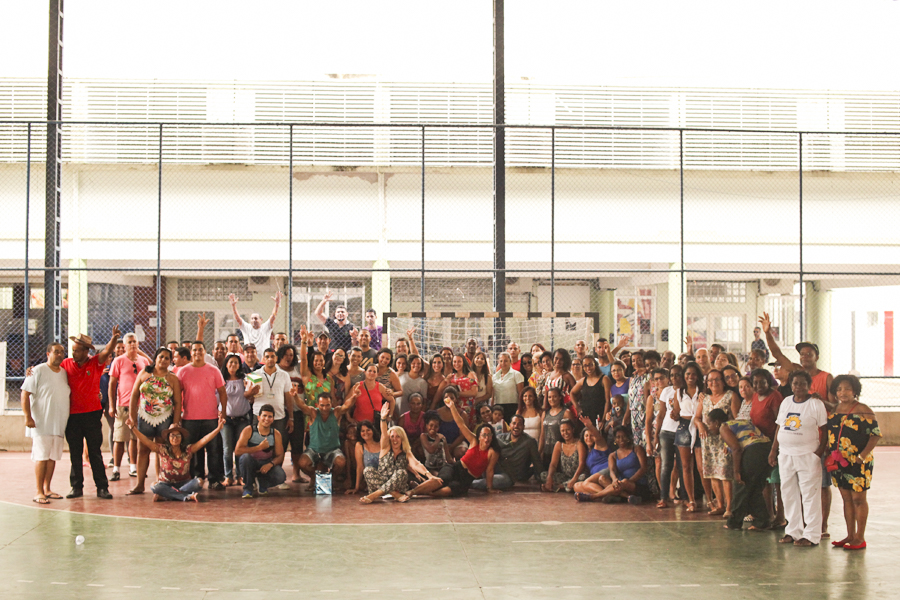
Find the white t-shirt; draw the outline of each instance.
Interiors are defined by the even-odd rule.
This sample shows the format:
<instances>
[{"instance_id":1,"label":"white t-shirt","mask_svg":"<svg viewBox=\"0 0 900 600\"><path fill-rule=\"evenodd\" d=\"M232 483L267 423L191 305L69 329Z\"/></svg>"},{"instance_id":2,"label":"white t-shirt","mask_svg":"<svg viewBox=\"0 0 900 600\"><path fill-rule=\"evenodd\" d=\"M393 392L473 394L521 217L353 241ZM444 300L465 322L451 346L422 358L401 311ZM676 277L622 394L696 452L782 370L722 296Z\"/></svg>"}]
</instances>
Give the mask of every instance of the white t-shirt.
<instances>
[{"instance_id":1,"label":"white t-shirt","mask_svg":"<svg viewBox=\"0 0 900 600\"><path fill-rule=\"evenodd\" d=\"M504 376L499 370L492 375L494 395L494 404L518 404L518 396L517 385L524 382L524 376L518 371L511 368Z\"/></svg>"},{"instance_id":2,"label":"white t-shirt","mask_svg":"<svg viewBox=\"0 0 900 600\"><path fill-rule=\"evenodd\" d=\"M814 453L818 448L820 442L819 429L827 423L827 412L824 404L820 399L809 397L805 402L795 402L793 396L788 396L781 404L776 421L779 453L790 456L796 456Z\"/></svg>"},{"instance_id":3,"label":"white t-shirt","mask_svg":"<svg viewBox=\"0 0 900 600\"><path fill-rule=\"evenodd\" d=\"M31 393L30 404L32 416L35 422L36 428L26 428L26 437L33 438L41 436L64 436L70 408L70 390L66 371L60 368L56 374L45 362L34 368L31 376L26 378L21 388L24 391Z\"/></svg>"},{"instance_id":4,"label":"white t-shirt","mask_svg":"<svg viewBox=\"0 0 900 600\"><path fill-rule=\"evenodd\" d=\"M251 343L255 345L261 357L263 351L271 346L270 340L273 327L272 326L269 319L265 319L258 329L254 329L248 321L242 319L242 324L240 328L244 340L244 344Z\"/></svg>"},{"instance_id":5,"label":"white t-shirt","mask_svg":"<svg viewBox=\"0 0 900 600\"><path fill-rule=\"evenodd\" d=\"M660 391L660 400L665 406L665 416L662 424L661 431L676 432L679 423L670 417L672 406L676 391L674 387L669 386Z\"/></svg>"},{"instance_id":6,"label":"white t-shirt","mask_svg":"<svg viewBox=\"0 0 900 600\"><path fill-rule=\"evenodd\" d=\"M273 374L266 373L264 367L253 372L261 378L260 385L260 395L254 399L253 408L253 413L258 416L260 408L266 404L271 404L274 409L274 419L278 420L286 417L284 396L286 392L290 392L292 386L291 379L288 373L280 368L276 367L276 372Z\"/></svg>"}]
</instances>

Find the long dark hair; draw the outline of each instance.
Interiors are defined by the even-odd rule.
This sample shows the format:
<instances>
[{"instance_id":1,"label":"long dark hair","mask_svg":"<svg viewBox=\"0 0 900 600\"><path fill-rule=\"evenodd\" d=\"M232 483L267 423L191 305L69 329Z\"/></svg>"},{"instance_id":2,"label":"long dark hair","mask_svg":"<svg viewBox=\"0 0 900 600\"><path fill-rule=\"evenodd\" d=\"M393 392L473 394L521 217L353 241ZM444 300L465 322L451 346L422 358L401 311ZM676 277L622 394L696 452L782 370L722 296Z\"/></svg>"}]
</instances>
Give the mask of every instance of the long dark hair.
<instances>
[{"instance_id":1,"label":"long dark hair","mask_svg":"<svg viewBox=\"0 0 900 600\"><path fill-rule=\"evenodd\" d=\"M299 357L298 352L295 346L291 344L286 344L278 348L276 352L276 356L277 364L280 364L282 360L288 349L291 349L293 352L293 360L286 370L292 370L296 367L299 362Z\"/></svg>"},{"instance_id":2,"label":"long dark hair","mask_svg":"<svg viewBox=\"0 0 900 600\"><path fill-rule=\"evenodd\" d=\"M479 446L480 432L484 429L488 429L491 433L491 440L489 448L493 449L499 453L500 449L499 444L496 438L496 431L492 424L480 423L476 428L474 433L475 437L475 444Z\"/></svg>"},{"instance_id":3,"label":"long dark hair","mask_svg":"<svg viewBox=\"0 0 900 600\"><path fill-rule=\"evenodd\" d=\"M155 353L151 364L144 368L146 372L152 375L155 369L155 365L157 357L162 353L168 353L171 364L173 358L171 350L165 347L160 347Z\"/></svg>"},{"instance_id":4,"label":"long dark hair","mask_svg":"<svg viewBox=\"0 0 900 600\"><path fill-rule=\"evenodd\" d=\"M224 380L231 380L231 376L227 368L229 360L235 358L238 362L238 368L235 379L242 379L243 377L241 370L242 361L240 356L237 354L232 353L232 354L227 355L220 370Z\"/></svg>"},{"instance_id":5,"label":"long dark hair","mask_svg":"<svg viewBox=\"0 0 900 600\"><path fill-rule=\"evenodd\" d=\"M357 427L358 442L363 443L361 436L361 430L363 426L367 427L373 431L373 440L376 442L380 442L380 432L379 428L376 428L371 420L365 420L358 422Z\"/></svg>"}]
</instances>

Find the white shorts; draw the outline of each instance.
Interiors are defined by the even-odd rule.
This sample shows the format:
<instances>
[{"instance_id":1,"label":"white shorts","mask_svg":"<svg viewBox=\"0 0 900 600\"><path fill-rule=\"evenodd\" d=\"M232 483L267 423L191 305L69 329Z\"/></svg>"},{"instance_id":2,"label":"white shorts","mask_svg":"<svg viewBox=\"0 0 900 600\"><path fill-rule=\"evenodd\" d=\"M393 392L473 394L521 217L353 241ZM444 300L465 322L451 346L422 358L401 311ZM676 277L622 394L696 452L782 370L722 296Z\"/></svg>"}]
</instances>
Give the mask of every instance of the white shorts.
<instances>
[{"instance_id":1,"label":"white shorts","mask_svg":"<svg viewBox=\"0 0 900 600\"><path fill-rule=\"evenodd\" d=\"M61 460L64 443L64 436L45 435L47 436L37 436L33 438L32 450L31 457L32 461L37 462L50 460L57 461Z\"/></svg>"}]
</instances>

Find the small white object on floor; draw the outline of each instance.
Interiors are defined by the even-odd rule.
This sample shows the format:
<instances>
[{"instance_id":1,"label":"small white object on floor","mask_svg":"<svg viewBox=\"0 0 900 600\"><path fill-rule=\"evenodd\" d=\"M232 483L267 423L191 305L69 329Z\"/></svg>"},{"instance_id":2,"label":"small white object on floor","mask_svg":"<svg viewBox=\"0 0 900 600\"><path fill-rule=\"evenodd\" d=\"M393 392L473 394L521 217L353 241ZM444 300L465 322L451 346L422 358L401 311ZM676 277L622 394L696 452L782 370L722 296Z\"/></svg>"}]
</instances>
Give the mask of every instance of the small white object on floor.
<instances>
[{"instance_id":1,"label":"small white object on floor","mask_svg":"<svg viewBox=\"0 0 900 600\"><path fill-rule=\"evenodd\" d=\"M76 545L81 545L84 543L85 539L83 536L79 535L77 537L76 535L75 541Z\"/></svg>"},{"instance_id":2,"label":"small white object on floor","mask_svg":"<svg viewBox=\"0 0 900 600\"><path fill-rule=\"evenodd\" d=\"M275 489L282 490L289 490L291 489L290 485L286 483L282 483L277 486L275 486Z\"/></svg>"}]
</instances>

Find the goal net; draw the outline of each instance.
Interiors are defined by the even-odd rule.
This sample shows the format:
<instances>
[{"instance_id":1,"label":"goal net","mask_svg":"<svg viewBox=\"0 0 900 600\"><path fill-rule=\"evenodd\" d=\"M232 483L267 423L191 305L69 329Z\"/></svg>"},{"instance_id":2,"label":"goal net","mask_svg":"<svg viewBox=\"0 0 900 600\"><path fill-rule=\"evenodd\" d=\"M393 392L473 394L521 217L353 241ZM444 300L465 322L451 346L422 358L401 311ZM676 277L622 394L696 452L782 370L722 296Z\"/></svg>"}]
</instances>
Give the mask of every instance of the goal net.
<instances>
[{"instance_id":1,"label":"goal net","mask_svg":"<svg viewBox=\"0 0 900 600\"><path fill-rule=\"evenodd\" d=\"M460 312L446 313L383 313L384 330L387 338L383 345L394 349L397 339L406 338L408 329L415 327L415 343L421 356L429 358L446 346L452 348L455 353L463 353L466 340L475 338L480 348L484 349L495 365L498 354L506 349L512 340L518 344L522 353L529 352L533 344L538 343L548 350L564 348L571 353L577 340L584 340L590 350L599 333L599 313L515 313L509 312L493 313Z\"/></svg>"}]
</instances>

